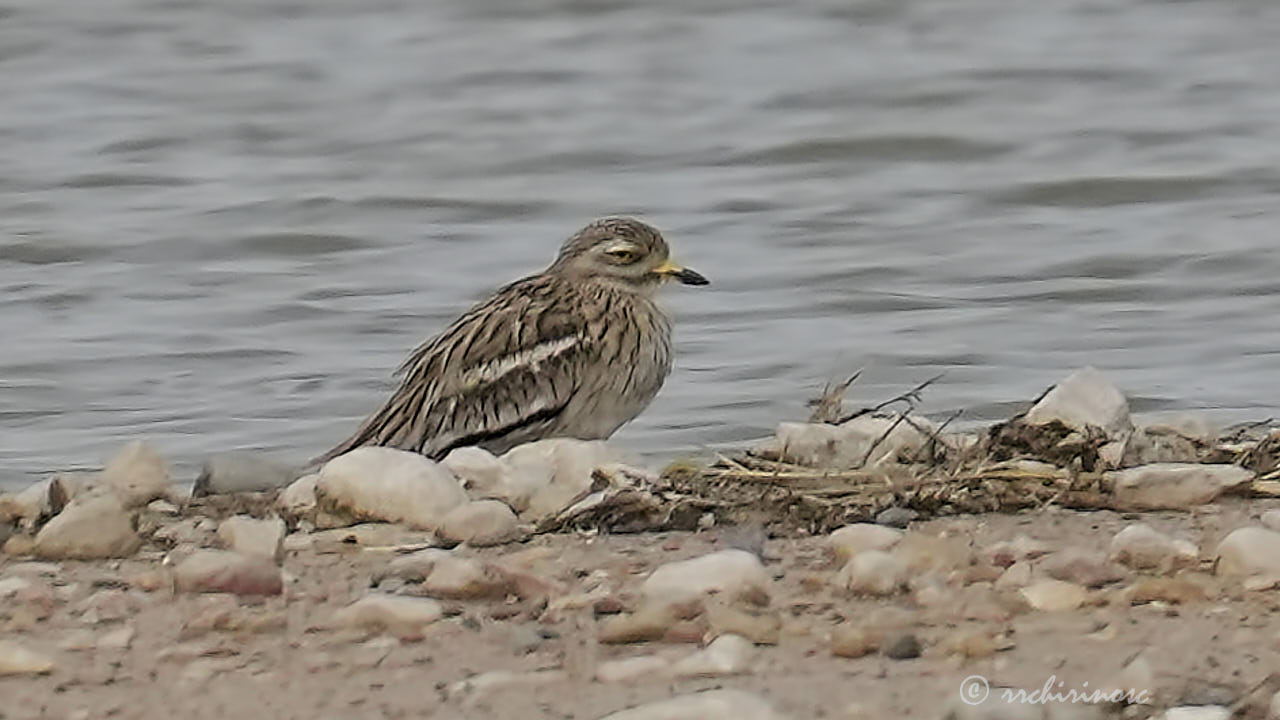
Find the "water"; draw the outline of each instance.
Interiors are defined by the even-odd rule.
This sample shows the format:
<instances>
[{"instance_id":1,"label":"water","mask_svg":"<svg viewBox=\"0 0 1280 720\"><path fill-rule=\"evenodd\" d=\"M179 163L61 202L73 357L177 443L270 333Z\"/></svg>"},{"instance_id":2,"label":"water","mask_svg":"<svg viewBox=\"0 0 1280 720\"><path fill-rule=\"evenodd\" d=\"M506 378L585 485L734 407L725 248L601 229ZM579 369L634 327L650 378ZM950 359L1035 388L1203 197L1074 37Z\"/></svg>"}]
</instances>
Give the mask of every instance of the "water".
<instances>
[{"instance_id":1,"label":"water","mask_svg":"<svg viewBox=\"0 0 1280 720\"><path fill-rule=\"evenodd\" d=\"M17 485L50 470L96 465L125 439L148 437L185 470L211 452L242 448L300 460L340 440L390 392L390 372L411 348L497 286L547 265L563 238L596 215L637 212L666 231L679 259L713 279L711 288L672 288L666 297L677 318L678 367L657 402L615 440L651 458L746 441L807 413L802 403L825 382L866 366L853 403L876 401L945 370L923 409L993 420L1082 363L1099 366L1146 411L1202 410L1229 419L1260 419L1280 408L1280 248L1280 6L1271 0L803 0L442 0L422 4L399 0L0 0L0 484Z\"/></svg>"}]
</instances>

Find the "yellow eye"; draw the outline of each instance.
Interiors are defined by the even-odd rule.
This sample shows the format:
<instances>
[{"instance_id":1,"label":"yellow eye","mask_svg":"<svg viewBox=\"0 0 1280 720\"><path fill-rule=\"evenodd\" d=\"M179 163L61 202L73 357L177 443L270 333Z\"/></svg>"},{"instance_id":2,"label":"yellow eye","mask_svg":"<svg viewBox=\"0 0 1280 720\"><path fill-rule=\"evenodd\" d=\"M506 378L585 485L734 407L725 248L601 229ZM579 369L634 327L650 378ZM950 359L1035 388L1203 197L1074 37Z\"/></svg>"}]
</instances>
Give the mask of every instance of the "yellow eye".
<instances>
[{"instance_id":1,"label":"yellow eye","mask_svg":"<svg viewBox=\"0 0 1280 720\"><path fill-rule=\"evenodd\" d=\"M628 248L620 247L606 250L606 254L613 260L621 264L629 264L635 262L639 257L638 251Z\"/></svg>"}]
</instances>

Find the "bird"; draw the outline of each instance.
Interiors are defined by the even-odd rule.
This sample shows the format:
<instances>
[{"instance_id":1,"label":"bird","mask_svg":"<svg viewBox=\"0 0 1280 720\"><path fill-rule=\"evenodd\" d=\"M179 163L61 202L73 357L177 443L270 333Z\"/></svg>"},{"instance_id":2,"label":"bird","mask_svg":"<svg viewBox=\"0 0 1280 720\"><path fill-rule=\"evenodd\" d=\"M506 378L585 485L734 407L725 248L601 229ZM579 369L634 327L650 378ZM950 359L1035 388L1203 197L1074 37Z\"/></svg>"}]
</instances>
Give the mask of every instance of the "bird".
<instances>
[{"instance_id":1,"label":"bird","mask_svg":"<svg viewBox=\"0 0 1280 720\"><path fill-rule=\"evenodd\" d=\"M410 451L438 461L458 447L477 446L498 455L518 445L546 438L606 439L649 406L673 368L672 321L655 300L657 289L672 280L691 286L708 286L708 278L672 261L667 242L657 228L631 217L604 217L591 222L564 241L554 261L544 270L506 285L412 351L395 374L400 383L382 407L368 417L348 439L309 463L314 467L362 446L380 446Z\"/></svg>"}]
</instances>

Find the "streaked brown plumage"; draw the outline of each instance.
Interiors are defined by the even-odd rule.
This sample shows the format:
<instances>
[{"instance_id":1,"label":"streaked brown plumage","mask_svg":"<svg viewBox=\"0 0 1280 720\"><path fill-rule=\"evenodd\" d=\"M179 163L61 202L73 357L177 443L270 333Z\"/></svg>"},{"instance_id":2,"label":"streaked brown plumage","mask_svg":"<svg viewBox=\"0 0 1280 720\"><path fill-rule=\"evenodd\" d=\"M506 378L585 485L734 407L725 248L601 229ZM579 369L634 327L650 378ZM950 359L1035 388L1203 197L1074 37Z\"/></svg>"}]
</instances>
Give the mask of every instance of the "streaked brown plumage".
<instances>
[{"instance_id":1,"label":"streaked brown plumage","mask_svg":"<svg viewBox=\"0 0 1280 720\"><path fill-rule=\"evenodd\" d=\"M652 400L672 369L671 324L652 296L669 277L691 285L707 285L702 275L670 263L667 243L655 228L631 218L603 218L590 224L565 241L554 263L541 273L514 282L463 315L440 334L414 350L401 367L402 383L383 407L367 419L353 436L312 463L319 463L364 445L390 446L440 458L454 448L473 445L498 453L525 442L551 437L604 439L641 412Z\"/></svg>"}]
</instances>

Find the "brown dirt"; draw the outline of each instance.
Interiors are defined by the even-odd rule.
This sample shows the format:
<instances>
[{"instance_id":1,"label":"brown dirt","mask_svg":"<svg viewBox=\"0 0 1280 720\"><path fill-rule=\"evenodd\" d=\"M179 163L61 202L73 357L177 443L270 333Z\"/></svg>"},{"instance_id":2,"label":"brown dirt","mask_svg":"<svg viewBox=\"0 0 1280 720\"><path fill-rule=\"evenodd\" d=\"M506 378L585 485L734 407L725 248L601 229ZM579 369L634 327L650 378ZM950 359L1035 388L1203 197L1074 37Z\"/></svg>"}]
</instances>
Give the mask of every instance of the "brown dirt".
<instances>
[{"instance_id":1,"label":"brown dirt","mask_svg":"<svg viewBox=\"0 0 1280 720\"><path fill-rule=\"evenodd\" d=\"M514 718L592 719L643 702L716 686L758 692L791 718L843 718L850 703L859 703L871 717L942 718L966 676L981 675L996 685L1039 689L1051 675L1074 687L1113 680L1126 660L1143 651L1155 672L1157 706L1238 698L1280 665L1280 591L1247 592L1201 568L1185 576L1203 589L1209 598L1184 605L1130 605L1123 591L1145 578L1130 572L1120 584L1095 591L1088 607L1061 613L1034 612L1003 601L983 602L967 587L936 607L917 607L908 594L885 599L852 599L833 589L834 568L817 537L765 540L764 554L778 582L774 603L786 617L779 645L761 647L755 668L747 675L705 680L642 679L614 685L578 678L538 686L501 689L459 697L446 689L476 673L590 667L592 619L580 614L545 612L540 604L506 600L447 603L451 613L417 642L320 629L334 611L364 594L390 553L338 544L290 552L283 566L292 579L283 598L235 601L234 621L260 627L237 630L199 630L199 624L216 625L210 597L136 591L126 618L91 626L80 611L86 598L101 589L122 588L159 568L159 551L121 562L65 562L59 575L43 582L49 593L0 602L2 636L52 656L58 666L46 677L0 679L0 718L343 717ZM744 542L743 528L718 527L703 531L605 536L543 535L523 544L475 552L485 558L545 556L527 567L572 594L603 571L624 604L648 571L660 565ZM1133 519L1110 511L1081 512L1050 507L1029 513L942 518L915 524L907 537L943 536L978 551L1022 534L1056 549L1104 550L1111 537ZM1163 531L1196 541L1206 555L1229 530L1252 522L1279 501L1234 499L1191 513L1147 513L1140 519ZM913 633L925 647L919 659L894 660L880 654L854 659L832 657L826 636L842 621L886 636ZM72 651L63 645L80 634L103 635L125 623L137 629L130 649ZM970 636L998 636L1007 648L986 657L960 659L947 648ZM692 651L693 645L598 646L596 661L656 652ZM0 558L0 579L18 559Z\"/></svg>"}]
</instances>

